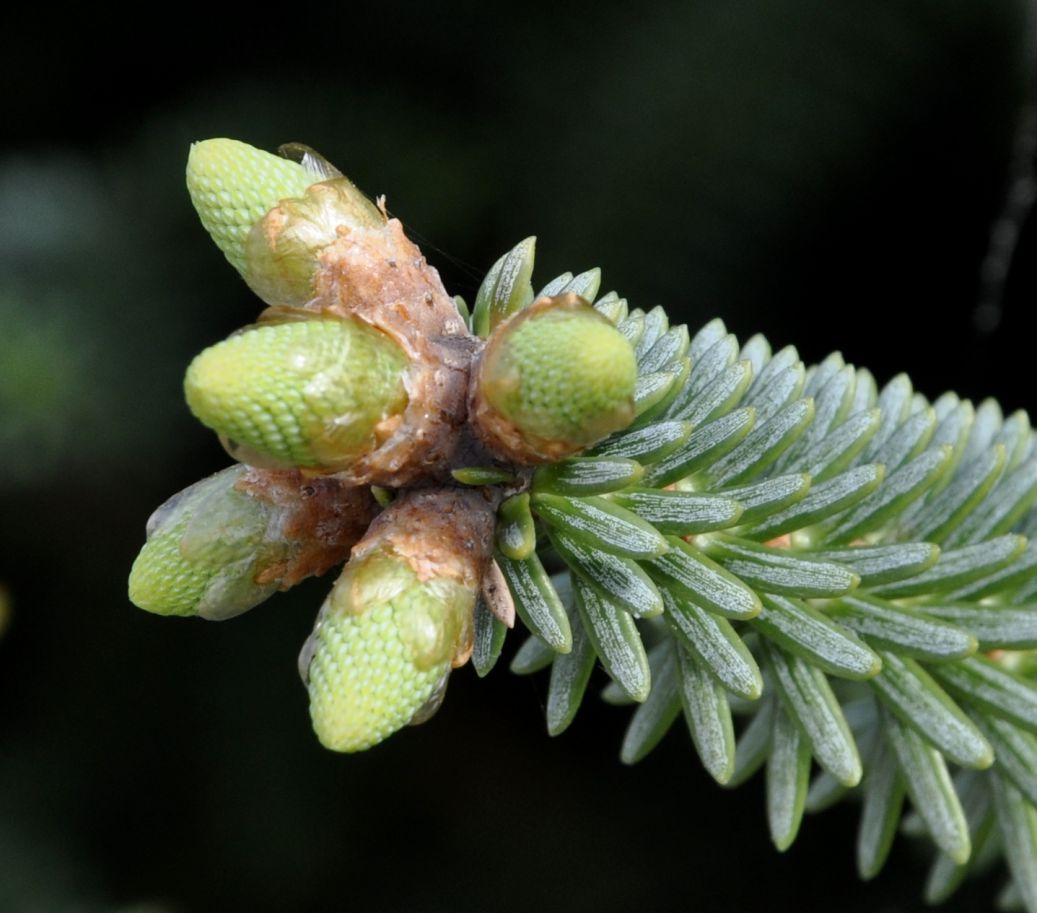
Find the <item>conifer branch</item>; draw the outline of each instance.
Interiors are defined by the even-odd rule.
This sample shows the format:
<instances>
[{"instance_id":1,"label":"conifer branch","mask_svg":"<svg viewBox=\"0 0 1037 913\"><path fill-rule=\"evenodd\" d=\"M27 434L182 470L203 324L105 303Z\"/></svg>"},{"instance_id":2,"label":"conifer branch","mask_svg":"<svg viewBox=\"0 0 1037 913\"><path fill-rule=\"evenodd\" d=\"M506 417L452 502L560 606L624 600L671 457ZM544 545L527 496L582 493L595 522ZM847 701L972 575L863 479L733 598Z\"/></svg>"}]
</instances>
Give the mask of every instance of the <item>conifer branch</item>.
<instances>
[{"instance_id":1,"label":"conifer branch","mask_svg":"<svg viewBox=\"0 0 1037 913\"><path fill-rule=\"evenodd\" d=\"M600 271L561 275L534 293L532 238L521 243L492 267L468 317L395 224L310 150L288 162L226 140L195 146L188 181L203 222L234 265L271 307L262 325L206 351L190 369L187 390L192 408L251 469L229 469L172 500L157 513L131 578L131 598L151 612L225 618L338 561L357 543L300 659L320 739L338 751L367 748L407 722L424 721L439 704L450 668L471 659L480 677L494 669L515 614L528 634L510 665L520 675L550 668L546 728L555 736L572 724L599 662L610 679L605 699L635 705L620 753L628 764L644 758L682 716L704 768L729 788L764 770L769 831L780 851L793 844L804 815L854 795L862 801L856 858L862 879L879 874L899 826L926 834L936 850L925 895L942 900L984 859L1004 857L1012 896L1037 913L1037 543L1037 437L1023 411L1005 417L994 400L973 404L948 392L931 403L901 374L879 389L870 373L833 355L807 368L791 346L775 352L759 335L742 344L716 319L692 335L660 309L632 309L613 291L599 297ZM338 518L334 536L298 504L319 489L324 517Z\"/></svg>"}]
</instances>

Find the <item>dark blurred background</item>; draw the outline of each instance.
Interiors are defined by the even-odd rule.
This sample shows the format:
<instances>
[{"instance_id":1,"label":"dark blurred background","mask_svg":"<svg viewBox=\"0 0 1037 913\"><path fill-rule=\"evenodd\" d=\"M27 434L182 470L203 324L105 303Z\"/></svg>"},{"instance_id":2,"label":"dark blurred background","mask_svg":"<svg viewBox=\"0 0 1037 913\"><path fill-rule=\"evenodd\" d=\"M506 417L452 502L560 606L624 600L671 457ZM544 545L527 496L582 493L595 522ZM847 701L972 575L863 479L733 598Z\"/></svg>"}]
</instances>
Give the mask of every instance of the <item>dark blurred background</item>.
<instances>
[{"instance_id":1,"label":"dark blurred background","mask_svg":"<svg viewBox=\"0 0 1037 913\"><path fill-rule=\"evenodd\" d=\"M759 330L814 362L835 348L883 381L906 369L922 392L999 397L1007 410L1035 406L1030 312L1037 283L1037 225L1024 206L1034 161L1034 11L1025 0L731 0L720 2L489 5L462 1L376 9L287 5L271 21L159 7L157 24L100 22L95 7L8 22L4 33L0 214L0 903L2 913L396 910L913 910L919 908L927 857L904 839L875 883L858 884L853 865L857 810L850 804L806 821L797 844L781 857L767 840L760 779L728 795L708 780L679 725L639 767L623 768L616 757L628 713L590 700L570 731L554 741L543 733L544 678L516 679L502 665L484 682L461 669L437 718L361 756L333 756L313 738L294 659L331 581L318 579L226 625L151 617L128 604L124 583L150 511L171 493L228 463L214 438L188 416L179 385L192 355L254 317L258 304L198 226L182 182L189 142L228 135L268 149L295 139L318 148L410 225L452 291L472 298L482 272L520 238L538 235L538 280L600 264L609 287L645 308L660 303L694 328L717 315L744 338ZM963 891L946 910L989 910L1001 873ZM984 268L996 219L1012 197L997 256Z\"/></svg>"}]
</instances>

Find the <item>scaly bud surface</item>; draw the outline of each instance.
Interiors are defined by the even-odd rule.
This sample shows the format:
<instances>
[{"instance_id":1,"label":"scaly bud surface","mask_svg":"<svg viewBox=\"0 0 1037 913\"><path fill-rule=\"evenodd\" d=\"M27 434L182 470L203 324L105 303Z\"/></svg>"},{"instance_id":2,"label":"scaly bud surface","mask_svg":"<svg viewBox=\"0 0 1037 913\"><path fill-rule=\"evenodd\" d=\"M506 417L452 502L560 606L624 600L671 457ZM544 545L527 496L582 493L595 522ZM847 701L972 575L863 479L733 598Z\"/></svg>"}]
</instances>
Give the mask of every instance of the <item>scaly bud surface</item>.
<instances>
[{"instance_id":1,"label":"scaly bud surface","mask_svg":"<svg viewBox=\"0 0 1037 913\"><path fill-rule=\"evenodd\" d=\"M244 276L246 272L245 244L251 229L282 199L301 196L316 178L300 164L255 148L240 141L220 138L194 143L189 154L187 170L187 185L192 201L204 227L231 264Z\"/></svg>"},{"instance_id":2,"label":"scaly bud surface","mask_svg":"<svg viewBox=\"0 0 1037 913\"><path fill-rule=\"evenodd\" d=\"M636 357L630 345L609 321L573 293L541 299L503 323L491 335L473 380L470 411L482 441L503 457L520 462L535 463L557 460L582 450L630 423L634 415L633 395L637 377Z\"/></svg>"},{"instance_id":3,"label":"scaly bud surface","mask_svg":"<svg viewBox=\"0 0 1037 913\"><path fill-rule=\"evenodd\" d=\"M247 236L245 277L251 289L269 305L303 306L315 296L315 276L319 267L319 253L340 237L357 228L382 228L387 218L345 176L309 186L301 197L283 200L269 211L254 227Z\"/></svg>"},{"instance_id":4,"label":"scaly bud surface","mask_svg":"<svg viewBox=\"0 0 1037 913\"><path fill-rule=\"evenodd\" d=\"M408 357L391 338L357 319L314 319L255 327L203 351L190 365L185 380L186 401L198 419L230 440L232 454L252 463L252 451L270 464L331 470L372 449L395 428L394 418L406 407L408 397L403 383Z\"/></svg>"},{"instance_id":5,"label":"scaly bud surface","mask_svg":"<svg viewBox=\"0 0 1037 913\"><path fill-rule=\"evenodd\" d=\"M314 653L309 668L310 707L314 728L322 744L334 750L348 752L363 750L379 742L408 723L430 699L449 672L462 626L474 603L474 595L456 581L437 577L423 582L406 559L389 550L379 550L346 568L322 609L315 634Z\"/></svg>"},{"instance_id":6,"label":"scaly bud surface","mask_svg":"<svg viewBox=\"0 0 1037 913\"><path fill-rule=\"evenodd\" d=\"M204 614L207 606L221 600L213 591L220 591L229 616L257 604L276 590L276 585L256 586L251 572L267 526L268 507L233 488L246 471L244 466L236 466L196 483L168 500L154 512L147 524L147 541L132 568L129 581L129 599L139 607L157 614L182 616Z\"/></svg>"},{"instance_id":7,"label":"scaly bud surface","mask_svg":"<svg viewBox=\"0 0 1037 913\"><path fill-rule=\"evenodd\" d=\"M303 650L300 665L308 684L313 727L324 746L347 753L369 748L408 723L425 720L439 703L450 668L466 662L472 647L474 603L488 559L495 508L478 493L453 490L425 490L404 495L374 521L321 610L315 629Z\"/></svg>"},{"instance_id":8,"label":"scaly bud surface","mask_svg":"<svg viewBox=\"0 0 1037 913\"><path fill-rule=\"evenodd\" d=\"M305 480L297 472L266 472L237 464L176 494L154 512L147 525L147 541L130 571L129 598L141 608L160 615L199 616L212 620L229 618L256 606L279 589L286 589L308 576L322 573L343 560L377 510L368 489L350 488L334 480Z\"/></svg>"}]
</instances>

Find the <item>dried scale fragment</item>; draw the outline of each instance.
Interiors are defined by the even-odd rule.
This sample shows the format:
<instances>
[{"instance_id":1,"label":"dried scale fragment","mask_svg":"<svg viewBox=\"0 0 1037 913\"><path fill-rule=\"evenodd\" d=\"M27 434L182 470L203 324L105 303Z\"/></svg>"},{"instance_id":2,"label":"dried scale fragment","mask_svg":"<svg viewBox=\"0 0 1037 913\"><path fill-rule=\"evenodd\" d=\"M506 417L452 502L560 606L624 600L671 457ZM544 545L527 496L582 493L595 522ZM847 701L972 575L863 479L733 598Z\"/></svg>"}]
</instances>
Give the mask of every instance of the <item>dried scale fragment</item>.
<instances>
[{"instance_id":1,"label":"dried scale fragment","mask_svg":"<svg viewBox=\"0 0 1037 913\"><path fill-rule=\"evenodd\" d=\"M243 275L252 290L267 304L302 307L315 298L317 275L320 269L319 252L347 233L359 229L377 229L386 225L387 217L344 176L312 184L301 195L283 199L252 227L246 238Z\"/></svg>"}]
</instances>

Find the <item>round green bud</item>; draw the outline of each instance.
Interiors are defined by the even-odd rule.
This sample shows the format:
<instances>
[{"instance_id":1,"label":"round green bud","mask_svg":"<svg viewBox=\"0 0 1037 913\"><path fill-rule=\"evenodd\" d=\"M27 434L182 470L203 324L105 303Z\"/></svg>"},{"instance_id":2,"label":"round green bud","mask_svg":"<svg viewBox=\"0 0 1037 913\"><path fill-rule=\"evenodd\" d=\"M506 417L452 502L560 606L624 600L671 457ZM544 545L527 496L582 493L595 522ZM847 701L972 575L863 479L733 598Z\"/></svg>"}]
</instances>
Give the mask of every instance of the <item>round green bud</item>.
<instances>
[{"instance_id":1,"label":"round green bud","mask_svg":"<svg viewBox=\"0 0 1037 913\"><path fill-rule=\"evenodd\" d=\"M129 580L129 598L137 606L155 614L183 616L199 615L213 619L231 617L257 605L277 590L277 583L256 583L259 554L268 526L272 507L235 489L247 467L233 466L191 486L159 506L147 523L147 541L132 567Z\"/></svg>"},{"instance_id":2,"label":"round green bud","mask_svg":"<svg viewBox=\"0 0 1037 913\"><path fill-rule=\"evenodd\" d=\"M409 362L402 348L386 334L356 319L312 319L251 328L203 351L189 366L184 383L188 405L199 420L228 439L231 453L249 463L253 453L273 467L278 465L331 470L347 466L355 457L373 450L394 425L393 418L405 409L408 399L403 378Z\"/></svg>"},{"instance_id":3,"label":"round green bud","mask_svg":"<svg viewBox=\"0 0 1037 913\"><path fill-rule=\"evenodd\" d=\"M440 697L474 605L474 592L455 580L443 577L419 578L411 563L388 547L381 547L348 564L321 610L315 629L303 651L300 664L306 672L313 726L322 744L335 751L352 752L370 748L407 724L425 718L424 709Z\"/></svg>"},{"instance_id":4,"label":"round green bud","mask_svg":"<svg viewBox=\"0 0 1037 913\"><path fill-rule=\"evenodd\" d=\"M637 362L631 346L612 324L576 295L568 294L554 298L543 298L499 326L489 339L477 373L474 393L475 419L481 433L495 449L508 451L518 461L540 462L559 459L590 446L611 433L627 426L633 420Z\"/></svg>"},{"instance_id":5,"label":"round green bud","mask_svg":"<svg viewBox=\"0 0 1037 913\"><path fill-rule=\"evenodd\" d=\"M315 276L318 269L320 252L340 237L343 232L359 228L377 228L386 225L386 216L344 176L309 186L301 197L281 201L258 222L247 236L245 279L254 292L268 304L302 306L312 299L315 293Z\"/></svg>"},{"instance_id":6,"label":"round green bud","mask_svg":"<svg viewBox=\"0 0 1037 913\"><path fill-rule=\"evenodd\" d=\"M246 272L245 244L251 229L282 199L301 196L316 179L303 165L258 149L237 140L218 138L192 144L187 165L187 185L192 201L204 227L228 260L243 276Z\"/></svg>"}]
</instances>

